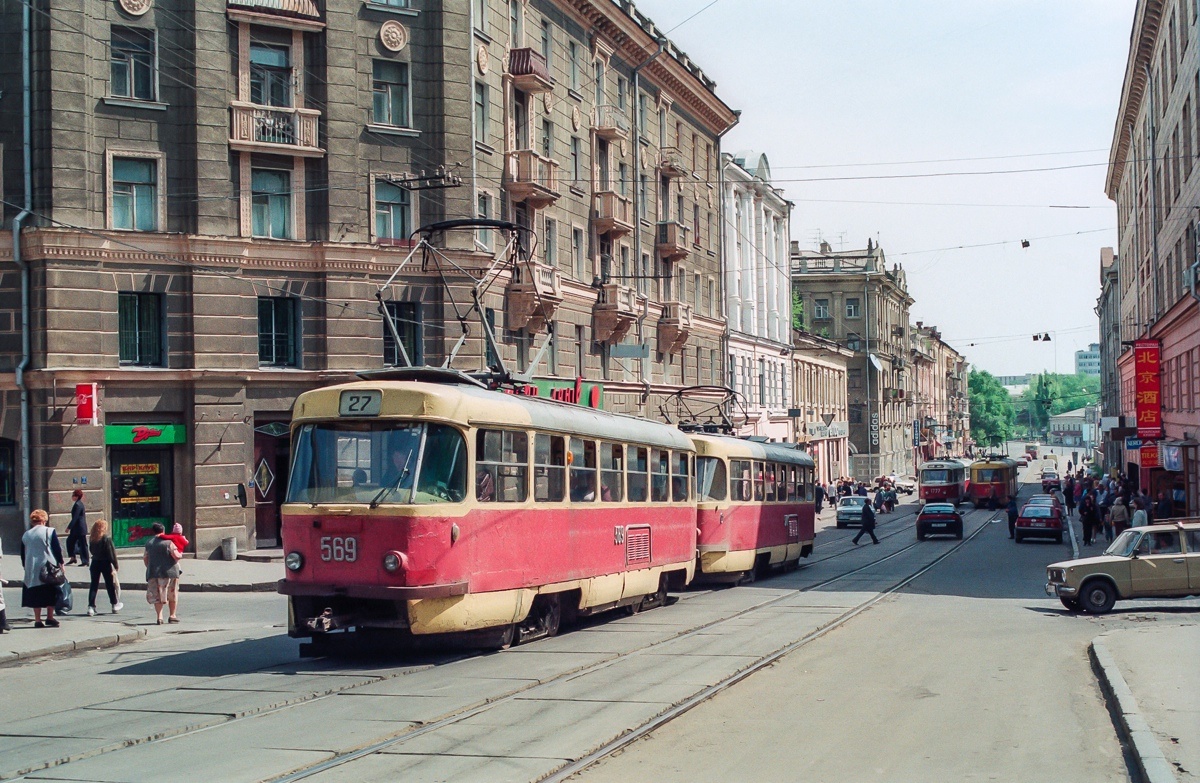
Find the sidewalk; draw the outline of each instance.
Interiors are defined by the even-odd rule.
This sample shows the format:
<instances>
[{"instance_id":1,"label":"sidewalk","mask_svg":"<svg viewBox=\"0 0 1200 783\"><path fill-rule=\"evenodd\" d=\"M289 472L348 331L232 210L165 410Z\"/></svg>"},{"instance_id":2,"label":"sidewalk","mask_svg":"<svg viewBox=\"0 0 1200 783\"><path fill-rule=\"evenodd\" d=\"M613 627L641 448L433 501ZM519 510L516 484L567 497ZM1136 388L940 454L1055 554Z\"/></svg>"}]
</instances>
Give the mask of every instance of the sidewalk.
<instances>
[{"instance_id":1,"label":"sidewalk","mask_svg":"<svg viewBox=\"0 0 1200 783\"><path fill-rule=\"evenodd\" d=\"M1200 671L1196 666L1196 651L1200 649L1200 625L1191 624L1133 628L1111 631L1095 638L1090 649L1093 664L1106 695L1110 698L1121 729L1132 750L1145 783L1180 783L1184 781L1200 781Z\"/></svg>"},{"instance_id":2,"label":"sidewalk","mask_svg":"<svg viewBox=\"0 0 1200 783\"><path fill-rule=\"evenodd\" d=\"M278 581L284 577L285 571L281 562L258 562L240 559L234 561L214 560L203 560L187 557L179 561L182 574L179 587L181 592L271 592L275 590ZM145 590L145 572L140 550L129 552L123 550L118 554L119 578L123 590ZM90 583L90 573L88 568L83 566L67 566L66 571L74 590L87 590Z\"/></svg>"}]
</instances>

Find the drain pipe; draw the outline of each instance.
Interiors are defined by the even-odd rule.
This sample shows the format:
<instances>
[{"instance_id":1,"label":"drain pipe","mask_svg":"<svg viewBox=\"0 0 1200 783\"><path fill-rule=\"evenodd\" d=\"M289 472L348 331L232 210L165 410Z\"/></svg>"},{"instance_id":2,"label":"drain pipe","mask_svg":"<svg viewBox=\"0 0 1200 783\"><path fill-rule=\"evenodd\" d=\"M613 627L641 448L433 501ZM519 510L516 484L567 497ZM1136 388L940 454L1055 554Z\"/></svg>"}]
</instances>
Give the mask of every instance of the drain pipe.
<instances>
[{"instance_id":1,"label":"drain pipe","mask_svg":"<svg viewBox=\"0 0 1200 783\"><path fill-rule=\"evenodd\" d=\"M15 382L20 392L20 452L22 492L21 499L23 524L28 530L31 507L31 485L30 480L31 464L29 391L24 375L31 361L30 312L30 269L21 252L21 230L24 223L32 214L31 85L31 5L24 2L22 14L23 143L24 207L12 222L13 258L21 273L21 308L22 358L15 371Z\"/></svg>"}]
</instances>

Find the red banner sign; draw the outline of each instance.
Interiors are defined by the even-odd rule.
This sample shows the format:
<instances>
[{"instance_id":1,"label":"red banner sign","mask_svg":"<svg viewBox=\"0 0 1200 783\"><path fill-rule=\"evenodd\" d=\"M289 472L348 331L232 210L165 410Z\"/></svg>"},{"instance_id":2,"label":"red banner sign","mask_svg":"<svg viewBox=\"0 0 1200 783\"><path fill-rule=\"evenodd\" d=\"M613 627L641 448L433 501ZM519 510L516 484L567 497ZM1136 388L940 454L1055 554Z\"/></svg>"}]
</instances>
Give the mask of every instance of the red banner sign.
<instances>
[{"instance_id":1,"label":"red banner sign","mask_svg":"<svg viewBox=\"0 0 1200 783\"><path fill-rule=\"evenodd\" d=\"M1162 433L1162 413L1160 365L1161 346L1157 340L1137 340L1134 344L1135 402L1138 436L1142 438L1158 439Z\"/></svg>"},{"instance_id":2,"label":"red banner sign","mask_svg":"<svg viewBox=\"0 0 1200 783\"><path fill-rule=\"evenodd\" d=\"M76 424L96 425L98 420L97 391L99 386L95 383L80 383L75 386Z\"/></svg>"},{"instance_id":3,"label":"red banner sign","mask_svg":"<svg viewBox=\"0 0 1200 783\"><path fill-rule=\"evenodd\" d=\"M1157 468L1161 467L1158 444L1144 444L1140 451L1140 467L1144 469Z\"/></svg>"}]
</instances>

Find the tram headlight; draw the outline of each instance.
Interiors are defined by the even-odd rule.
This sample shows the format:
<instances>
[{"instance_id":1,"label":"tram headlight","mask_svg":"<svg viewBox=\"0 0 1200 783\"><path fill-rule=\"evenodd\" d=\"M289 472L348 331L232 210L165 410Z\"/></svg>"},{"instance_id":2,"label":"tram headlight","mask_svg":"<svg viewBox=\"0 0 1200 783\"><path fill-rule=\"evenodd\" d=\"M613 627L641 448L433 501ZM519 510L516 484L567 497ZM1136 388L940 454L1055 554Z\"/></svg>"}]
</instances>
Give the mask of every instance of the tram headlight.
<instances>
[{"instance_id":1,"label":"tram headlight","mask_svg":"<svg viewBox=\"0 0 1200 783\"><path fill-rule=\"evenodd\" d=\"M304 560L303 556L300 552L294 551L288 553L285 558L285 565L287 569L293 572L297 572L300 571L304 564Z\"/></svg>"},{"instance_id":2,"label":"tram headlight","mask_svg":"<svg viewBox=\"0 0 1200 783\"><path fill-rule=\"evenodd\" d=\"M389 551L384 556L383 561L383 565L386 571L390 573L395 573L405 569L407 564L405 554L395 551Z\"/></svg>"}]
</instances>

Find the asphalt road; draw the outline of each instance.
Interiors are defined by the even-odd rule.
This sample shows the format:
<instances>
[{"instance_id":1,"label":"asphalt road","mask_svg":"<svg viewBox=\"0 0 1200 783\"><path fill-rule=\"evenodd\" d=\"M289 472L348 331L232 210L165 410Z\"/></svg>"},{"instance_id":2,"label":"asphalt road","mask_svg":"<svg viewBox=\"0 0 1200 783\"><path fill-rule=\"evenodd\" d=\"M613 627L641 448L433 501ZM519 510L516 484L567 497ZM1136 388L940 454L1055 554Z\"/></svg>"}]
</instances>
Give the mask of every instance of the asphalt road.
<instances>
[{"instance_id":1,"label":"asphalt road","mask_svg":"<svg viewBox=\"0 0 1200 783\"><path fill-rule=\"evenodd\" d=\"M284 603L276 596L247 594L188 597L189 629L208 628L73 657L6 668L0 698L0 778L127 783L207 780L226 781L529 781L570 772L573 764L695 701L697 706L582 773L586 780L742 780L1127 779L1122 752L1086 659L1086 643L1109 623L1130 621L1069 614L1041 592L1045 563L1070 556L1069 547L1051 543L1014 545L985 510L967 514L967 541L915 540L910 507L896 513L881 517L881 545L851 546L853 531L821 530L815 555L801 570L740 588L688 592L668 606L631 617L606 617L553 638L490 655L442 654L422 659L302 660L282 629ZM759 666L764 667L709 699L712 689Z\"/></svg>"}]
</instances>

